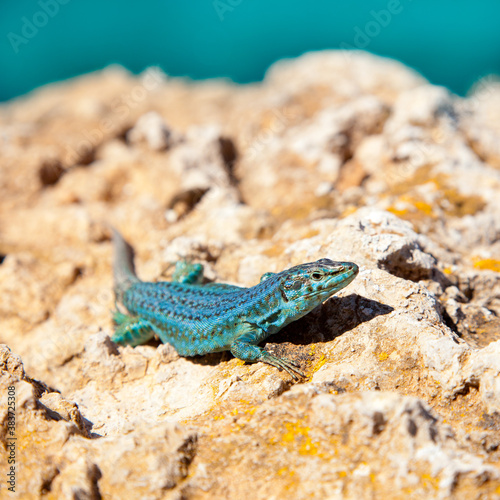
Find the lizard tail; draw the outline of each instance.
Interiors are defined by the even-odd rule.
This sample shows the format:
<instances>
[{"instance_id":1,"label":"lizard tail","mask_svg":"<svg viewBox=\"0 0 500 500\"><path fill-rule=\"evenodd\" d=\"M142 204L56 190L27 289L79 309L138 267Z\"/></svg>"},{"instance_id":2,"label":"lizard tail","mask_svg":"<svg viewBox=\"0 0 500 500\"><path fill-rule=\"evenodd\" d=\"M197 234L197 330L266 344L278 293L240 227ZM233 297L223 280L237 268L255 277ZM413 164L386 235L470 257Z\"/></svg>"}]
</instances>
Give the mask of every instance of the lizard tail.
<instances>
[{"instance_id":1,"label":"lizard tail","mask_svg":"<svg viewBox=\"0 0 500 500\"><path fill-rule=\"evenodd\" d=\"M124 293L135 283L141 282L140 281L135 272L135 268L133 260L134 256L133 248L127 243L119 232L115 229L111 227L114 252L113 264L114 286L115 295L117 300L121 301Z\"/></svg>"}]
</instances>

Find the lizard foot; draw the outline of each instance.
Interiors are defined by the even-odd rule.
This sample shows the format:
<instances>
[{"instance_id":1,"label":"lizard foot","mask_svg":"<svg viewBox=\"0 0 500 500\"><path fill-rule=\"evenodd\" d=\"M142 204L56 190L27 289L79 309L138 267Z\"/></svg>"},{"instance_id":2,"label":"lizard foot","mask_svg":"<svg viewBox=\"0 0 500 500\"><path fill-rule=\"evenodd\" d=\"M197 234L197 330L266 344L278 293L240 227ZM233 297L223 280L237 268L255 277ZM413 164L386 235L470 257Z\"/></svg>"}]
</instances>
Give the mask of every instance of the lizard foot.
<instances>
[{"instance_id":1,"label":"lizard foot","mask_svg":"<svg viewBox=\"0 0 500 500\"><path fill-rule=\"evenodd\" d=\"M284 370L291 375L294 380L297 380L305 378L305 374L300 370L300 365L286 358L279 358L271 354L266 351L263 351L262 358L260 361L271 365Z\"/></svg>"}]
</instances>

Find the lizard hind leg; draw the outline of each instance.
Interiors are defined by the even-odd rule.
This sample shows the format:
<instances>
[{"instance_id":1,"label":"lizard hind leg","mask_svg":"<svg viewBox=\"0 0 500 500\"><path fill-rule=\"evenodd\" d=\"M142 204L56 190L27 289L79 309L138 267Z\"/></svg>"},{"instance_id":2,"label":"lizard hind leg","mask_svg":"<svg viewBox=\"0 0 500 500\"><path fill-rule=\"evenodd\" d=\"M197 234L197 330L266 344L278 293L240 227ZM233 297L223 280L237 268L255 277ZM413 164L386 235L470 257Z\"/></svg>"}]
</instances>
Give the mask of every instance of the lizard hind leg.
<instances>
[{"instance_id":1,"label":"lizard hind leg","mask_svg":"<svg viewBox=\"0 0 500 500\"><path fill-rule=\"evenodd\" d=\"M112 337L112 341L121 345L128 345L135 346L146 343L148 341L154 336L154 330L152 325L145 319L135 316L127 315L118 311L115 311L113 318L116 328Z\"/></svg>"}]
</instances>

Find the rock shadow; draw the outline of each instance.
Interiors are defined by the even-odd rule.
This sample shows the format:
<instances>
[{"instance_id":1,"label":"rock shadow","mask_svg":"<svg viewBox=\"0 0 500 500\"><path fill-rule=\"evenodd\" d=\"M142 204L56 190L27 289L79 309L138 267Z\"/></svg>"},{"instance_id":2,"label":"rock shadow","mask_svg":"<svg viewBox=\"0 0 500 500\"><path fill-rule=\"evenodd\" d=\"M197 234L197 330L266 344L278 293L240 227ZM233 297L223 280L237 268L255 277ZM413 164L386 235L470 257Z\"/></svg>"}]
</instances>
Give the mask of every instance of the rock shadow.
<instances>
[{"instance_id":1,"label":"rock shadow","mask_svg":"<svg viewBox=\"0 0 500 500\"><path fill-rule=\"evenodd\" d=\"M395 309L390 306L361 296L357 294L353 294L343 297L334 297L318 307L302 318L292 323L276 334L266 340L277 344L286 342L297 345L306 345L318 342L328 342L353 329L362 323L367 322L378 316L388 314Z\"/></svg>"}]
</instances>

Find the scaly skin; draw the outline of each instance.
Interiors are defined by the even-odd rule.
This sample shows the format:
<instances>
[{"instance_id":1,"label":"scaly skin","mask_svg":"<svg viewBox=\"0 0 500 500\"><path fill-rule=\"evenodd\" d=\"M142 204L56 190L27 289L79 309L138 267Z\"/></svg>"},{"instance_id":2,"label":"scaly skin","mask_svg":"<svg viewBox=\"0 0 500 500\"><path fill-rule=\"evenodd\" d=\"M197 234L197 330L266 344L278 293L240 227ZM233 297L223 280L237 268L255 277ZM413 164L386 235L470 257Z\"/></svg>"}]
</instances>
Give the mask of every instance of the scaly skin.
<instances>
[{"instance_id":1,"label":"scaly skin","mask_svg":"<svg viewBox=\"0 0 500 500\"><path fill-rule=\"evenodd\" d=\"M200 284L203 268L198 264L178 263L174 275L177 281L152 283L140 281L135 274L133 263L133 251L118 232L114 231L115 262L114 269L116 299L127 309L128 313L115 312L114 319L117 328L112 338L118 344L135 346L146 342L156 334L165 343L169 343L184 357L228 350L236 357L248 362L264 362L287 371L292 377L303 376L296 365L289 360L277 358L257 345L287 325L305 315L338 291L347 286L358 275L358 266L351 262L336 262L326 259L293 267L278 273L267 273L263 275L259 284L249 288L223 284Z\"/></svg>"}]
</instances>

